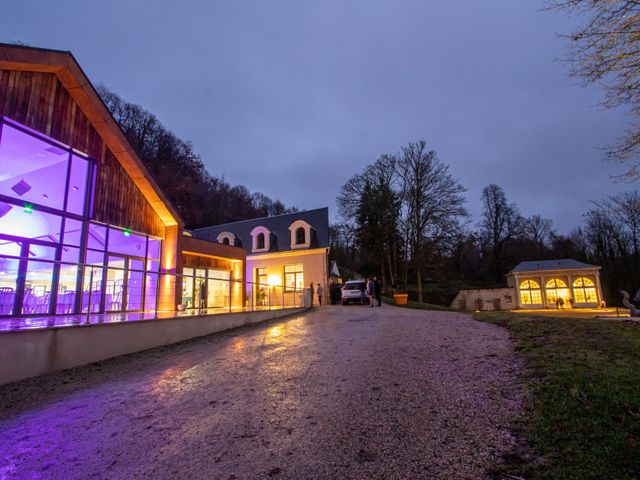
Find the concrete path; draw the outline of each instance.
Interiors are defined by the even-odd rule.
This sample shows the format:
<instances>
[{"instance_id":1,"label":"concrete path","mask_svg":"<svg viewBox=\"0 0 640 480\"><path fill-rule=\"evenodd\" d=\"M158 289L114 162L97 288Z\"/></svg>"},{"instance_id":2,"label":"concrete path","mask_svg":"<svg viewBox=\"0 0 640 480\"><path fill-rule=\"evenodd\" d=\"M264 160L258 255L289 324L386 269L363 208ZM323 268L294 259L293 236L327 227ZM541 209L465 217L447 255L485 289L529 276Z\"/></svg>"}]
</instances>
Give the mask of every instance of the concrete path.
<instances>
[{"instance_id":1,"label":"concrete path","mask_svg":"<svg viewBox=\"0 0 640 480\"><path fill-rule=\"evenodd\" d=\"M301 479L482 479L491 463L514 442L508 431L509 419L518 412L520 393L515 386L520 369L506 331L459 314L383 307L340 306L315 309L312 313L120 358L0 388L0 479Z\"/></svg>"}]
</instances>

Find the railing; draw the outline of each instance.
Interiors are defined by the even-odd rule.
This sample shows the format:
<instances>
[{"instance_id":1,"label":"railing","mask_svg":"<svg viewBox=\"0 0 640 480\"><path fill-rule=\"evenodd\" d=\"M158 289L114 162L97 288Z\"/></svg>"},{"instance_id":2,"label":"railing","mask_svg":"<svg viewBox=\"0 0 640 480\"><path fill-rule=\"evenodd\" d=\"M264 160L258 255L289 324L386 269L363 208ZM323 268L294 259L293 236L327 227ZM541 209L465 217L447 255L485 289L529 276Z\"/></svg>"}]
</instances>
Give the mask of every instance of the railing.
<instances>
[{"instance_id":1,"label":"railing","mask_svg":"<svg viewBox=\"0 0 640 480\"><path fill-rule=\"evenodd\" d=\"M220 278L210 271L208 276L188 275L128 268L121 266L108 266L5 255L0 255L0 317L59 315L85 315L87 319L94 314L111 313L143 313L147 317L156 318L172 311L171 307L163 310L162 305L177 305L177 315L185 315L241 312L291 308L306 306L310 301L310 292L306 289L291 289L278 285L256 283L234 278L230 271L231 278Z\"/></svg>"}]
</instances>

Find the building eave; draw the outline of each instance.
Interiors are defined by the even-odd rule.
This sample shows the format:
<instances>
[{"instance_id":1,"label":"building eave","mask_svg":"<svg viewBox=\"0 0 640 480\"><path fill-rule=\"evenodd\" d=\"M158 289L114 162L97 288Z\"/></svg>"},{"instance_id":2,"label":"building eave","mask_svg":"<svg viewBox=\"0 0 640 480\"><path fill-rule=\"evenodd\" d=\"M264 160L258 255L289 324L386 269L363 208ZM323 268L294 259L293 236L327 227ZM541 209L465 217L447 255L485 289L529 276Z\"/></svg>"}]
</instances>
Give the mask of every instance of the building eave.
<instances>
[{"instance_id":1,"label":"building eave","mask_svg":"<svg viewBox=\"0 0 640 480\"><path fill-rule=\"evenodd\" d=\"M159 186L131 145L86 75L71 52L5 44L0 44L0 69L54 74L73 99L119 162L125 171L132 179L165 226L184 226L184 221Z\"/></svg>"}]
</instances>

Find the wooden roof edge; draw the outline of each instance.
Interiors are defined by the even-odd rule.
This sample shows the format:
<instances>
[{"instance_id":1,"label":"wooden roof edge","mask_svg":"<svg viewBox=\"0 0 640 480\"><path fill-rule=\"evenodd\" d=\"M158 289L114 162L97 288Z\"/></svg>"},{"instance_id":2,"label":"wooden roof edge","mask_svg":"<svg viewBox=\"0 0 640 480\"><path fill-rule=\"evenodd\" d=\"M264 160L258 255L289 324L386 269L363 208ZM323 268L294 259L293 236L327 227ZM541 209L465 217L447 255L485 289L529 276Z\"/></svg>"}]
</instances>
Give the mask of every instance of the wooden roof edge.
<instances>
[{"instance_id":1,"label":"wooden roof edge","mask_svg":"<svg viewBox=\"0 0 640 480\"><path fill-rule=\"evenodd\" d=\"M97 92L95 88L71 52L18 45L0 43L0 68L15 70L54 73L75 101L134 182L166 226L179 225L184 226L184 221L160 187L151 173L134 150L120 127Z\"/></svg>"}]
</instances>

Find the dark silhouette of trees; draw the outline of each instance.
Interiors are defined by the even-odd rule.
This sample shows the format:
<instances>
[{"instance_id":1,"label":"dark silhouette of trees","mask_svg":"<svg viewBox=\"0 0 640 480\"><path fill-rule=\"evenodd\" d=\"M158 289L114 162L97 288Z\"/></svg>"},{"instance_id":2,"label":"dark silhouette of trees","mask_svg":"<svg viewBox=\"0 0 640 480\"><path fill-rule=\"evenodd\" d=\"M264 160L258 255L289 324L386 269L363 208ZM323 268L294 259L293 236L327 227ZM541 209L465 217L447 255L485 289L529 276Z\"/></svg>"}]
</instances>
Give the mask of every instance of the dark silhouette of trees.
<instances>
[{"instance_id":1,"label":"dark silhouette of trees","mask_svg":"<svg viewBox=\"0 0 640 480\"><path fill-rule=\"evenodd\" d=\"M138 105L127 102L103 86L97 86L98 92L120 126L131 144L168 197L182 216L188 228L195 228L246 219L287 213L295 209L287 209L283 203L260 193L251 193L246 187L239 185L232 186L222 177L218 177L209 173L201 159L195 152L191 143L180 139L161 124L155 116Z\"/></svg>"}]
</instances>

